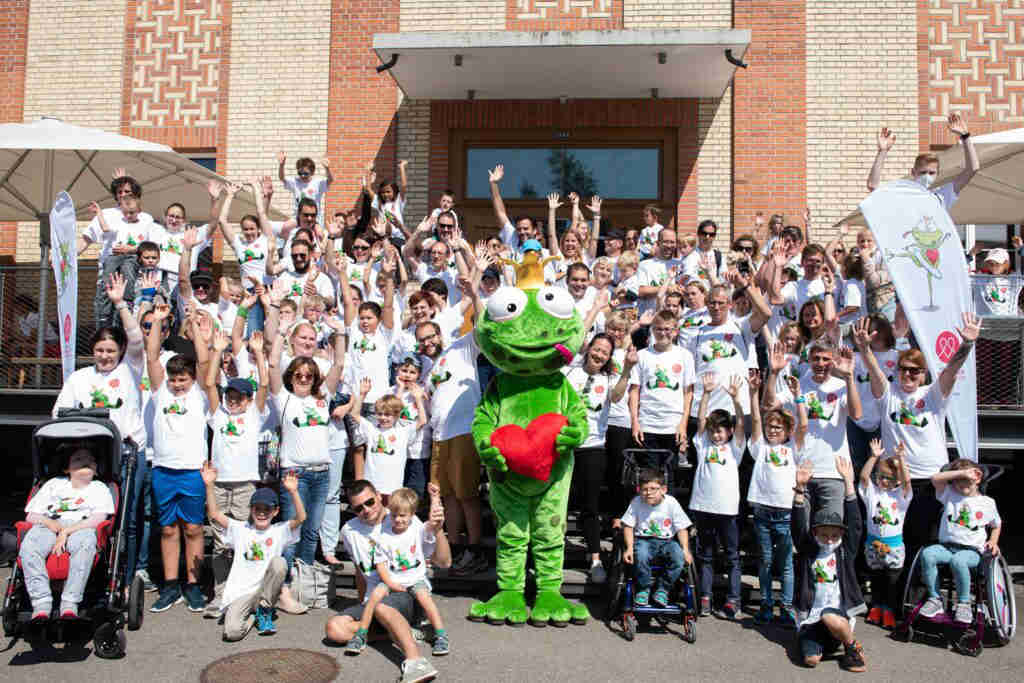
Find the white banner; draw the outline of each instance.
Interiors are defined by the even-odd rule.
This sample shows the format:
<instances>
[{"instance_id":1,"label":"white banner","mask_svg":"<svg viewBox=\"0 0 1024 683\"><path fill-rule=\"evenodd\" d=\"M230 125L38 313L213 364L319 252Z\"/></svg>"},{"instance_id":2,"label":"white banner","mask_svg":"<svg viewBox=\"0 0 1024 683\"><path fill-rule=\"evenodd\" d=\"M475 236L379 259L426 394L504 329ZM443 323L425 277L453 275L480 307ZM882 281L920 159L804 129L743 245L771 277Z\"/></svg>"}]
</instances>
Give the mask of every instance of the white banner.
<instances>
[{"instance_id":1,"label":"white banner","mask_svg":"<svg viewBox=\"0 0 1024 683\"><path fill-rule=\"evenodd\" d=\"M914 181L900 180L882 186L868 196L860 206L887 266L899 298L919 345L927 360L931 376L935 381L962 341L956 331L962 324L962 313L972 310L971 285L964 255L955 226L937 196ZM947 412L947 419L961 457L977 461L977 400L975 354L973 349L957 378Z\"/></svg>"},{"instance_id":2,"label":"white banner","mask_svg":"<svg viewBox=\"0 0 1024 683\"><path fill-rule=\"evenodd\" d=\"M50 213L50 258L55 276L63 376L64 382L75 370L77 338L77 230L74 206L71 197L63 191L57 195L53 208ZM40 310L44 309L41 301Z\"/></svg>"}]
</instances>

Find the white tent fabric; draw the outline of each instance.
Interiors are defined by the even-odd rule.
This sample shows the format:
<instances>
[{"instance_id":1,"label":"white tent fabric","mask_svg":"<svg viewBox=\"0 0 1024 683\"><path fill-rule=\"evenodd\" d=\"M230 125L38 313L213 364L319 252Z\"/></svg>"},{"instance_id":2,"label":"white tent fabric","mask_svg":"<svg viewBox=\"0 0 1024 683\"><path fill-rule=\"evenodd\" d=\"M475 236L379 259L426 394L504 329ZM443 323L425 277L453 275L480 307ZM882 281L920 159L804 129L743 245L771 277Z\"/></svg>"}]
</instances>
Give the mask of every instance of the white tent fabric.
<instances>
[{"instance_id":1,"label":"white tent fabric","mask_svg":"<svg viewBox=\"0 0 1024 683\"><path fill-rule=\"evenodd\" d=\"M1024 220L1024 127L990 134L972 137L979 157L980 169L961 193L951 212L954 224L985 224L1018 223ZM964 155L962 146L958 144L936 154L940 160L940 171L933 185L937 187L955 178L964 169ZM858 210L840 221L863 225L863 218ZM865 167L865 178L868 171Z\"/></svg>"},{"instance_id":2,"label":"white tent fabric","mask_svg":"<svg viewBox=\"0 0 1024 683\"><path fill-rule=\"evenodd\" d=\"M168 205L177 201L185 206L189 222L204 223L208 221L210 201L206 188L209 179L224 179L166 146L96 129L72 125L53 118L43 118L28 124L0 124L0 221L30 221L45 220L57 191L65 190L76 200L75 209L79 220L90 220L89 203L95 201L102 206L112 206L114 202L109 190L113 169L123 167L143 188L142 207L159 220ZM236 222L246 213L256 213L250 193L242 192L233 202L230 220ZM285 218L278 212L272 211L274 219Z\"/></svg>"}]
</instances>

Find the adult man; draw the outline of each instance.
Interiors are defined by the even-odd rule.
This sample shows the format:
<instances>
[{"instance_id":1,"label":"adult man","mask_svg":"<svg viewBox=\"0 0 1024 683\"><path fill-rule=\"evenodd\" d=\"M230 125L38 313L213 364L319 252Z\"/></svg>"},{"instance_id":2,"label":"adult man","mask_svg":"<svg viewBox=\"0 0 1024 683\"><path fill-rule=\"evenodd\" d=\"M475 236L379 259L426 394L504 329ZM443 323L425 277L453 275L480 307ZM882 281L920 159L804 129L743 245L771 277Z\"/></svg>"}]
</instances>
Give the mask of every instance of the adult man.
<instances>
[{"instance_id":1,"label":"adult man","mask_svg":"<svg viewBox=\"0 0 1024 683\"><path fill-rule=\"evenodd\" d=\"M356 580L360 603L349 607L340 614L329 619L325 627L325 636L331 642L346 643L356 635L363 609L362 603L381 580L375 569L374 549L387 522L388 510L382 503L380 495L368 480L356 480L348 489L349 509L358 515L345 524L341 532L344 544L357 569ZM371 636L380 635L380 627L386 630L390 639L402 650L403 658L401 683L413 683L429 680L438 674L430 662L421 656L410 626L415 614L416 603L410 592L390 592L375 608ZM434 567L448 567L451 562L451 553L445 533L439 530L433 547L424 547L424 556L430 557ZM444 519L444 509L432 506L429 521L440 524Z\"/></svg>"},{"instance_id":2,"label":"adult man","mask_svg":"<svg viewBox=\"0 0 1024 683\"><path fill-rule=\"evenodd\" d=\"M456 281L458 277L469 277L469 262L471 258L468 242L454 236L457 223L454 213L447 211L439 214L436 220L437 231L440 237L436 239L430 237L433 225L430 220L425 220L417 228L412 237L402 248L402 255L409 270L410 277L422 283L432 278L440 278L448 288L448 305L454 305L461 297ZM426 252L426 258L420 259L416 255L422 249ZM454 259L455 268L450 267Z\"/></svg>"},{"instance_id":3,"label":"adult man","mask_svg":"<svg viewBox=\"0 0 1024 683\"><path fill-rule=\"evenodd\" d=\"M672 269L680 270L683 262L676 258L677 240L675 232L670 228L663 228L658 234L655 252L655 256L640 263L638 271L639 286L638 291L640 302L640 313L656 309L658 291Z\"/></svg>"},{"instance_id":4,"label":"adult man","mask_svg":"<svg viewBox=\"0 0 1024 683\"><path fill-rule=\"evenodd\" d=\"M304 293L317 293L328 301L335 301L335 293L333 285L327 273L311 270L311 260L312 246L308 241L300 239L291 244L290 254L292 268L283 272L278 279L284 282L287 289L287 295L298 302ZM268 273L272 271L276 260L271 249L267 267ZM300 207L300 212L305 211L305 207ZM315 278L310 278L311 273L315 273Z\"/></svg>"},{"instance_id":5,"label":"adult man","mask_svg":"<svg viewBox=\"0 0 1024 683\"><path fill-rule=\"evenodd\" d=\"M498 164L489 174L492 203L496 217L501 228L500 235L502 242L517 253L526 241L532 239L539 239L537 227L533 219L527 216L515 216L514 223L510 221L505 209L498 184L504 178L504 168L503 164ZM548 256L545 252L543 256Z\"/></svg>"},{"instance_id":6,"label":"adult man","mask_svg":"<svg viewBox=\"0 0 1024 683\"><path fill-rule=\"evenodd\" d=\"M721 266L721 253L713 247L714 240L717 234L717 224L712 220L704 220L698 226L697 234L698 238L698 246L684 259L683 272L687 279L699 278L704 280L710 285L716 283Z\"/></svg>"},{"instance_id":7,"label":"adult man","mask_svg":"<svg viewBox=\"0 0 1024 683\"><path fill-rule=\"evenodd\" d=\"M965 169L950 182L932 190L945 209L949 211L960 193L980 167L976 150L971 139L965 117L959 111L949 115L947 124L950 131L959 137L964 149ZM895 142L895 134L890 129L882 127L877 139L878 150L867 180L868 191L874 191L880 183L881 171L886 157ZM939 171L939 159L934 154L927 153L916 156L911 172L912 178L929 190Z\"/></svg>"}]
</instances>

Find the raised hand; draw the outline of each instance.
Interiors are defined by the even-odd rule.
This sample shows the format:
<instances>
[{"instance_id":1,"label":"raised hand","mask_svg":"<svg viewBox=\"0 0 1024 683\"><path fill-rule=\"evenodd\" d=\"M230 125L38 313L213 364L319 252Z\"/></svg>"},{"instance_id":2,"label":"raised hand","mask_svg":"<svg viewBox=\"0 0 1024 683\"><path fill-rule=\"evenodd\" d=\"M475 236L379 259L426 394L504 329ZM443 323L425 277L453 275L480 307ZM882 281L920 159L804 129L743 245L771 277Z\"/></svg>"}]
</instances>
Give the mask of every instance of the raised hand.
<instances>
[{"instance_id":1,"label":"raised hand","mask_svg":"<svg viewBox=\"0 0 1024 683\"><path fill-rule=\"evenodd\" d=\"M110 275L105 284L106 293L111 302L116 305L124 300L124 295L126 284L125 278L119 272L115 272Z\"/></svg>"},{"instance_id":2,"label":"raised hand","mask_svg":"<svg viewBox=\"0 0 1024 683\"><path fill-rule=\"evenodd\" d=\"M153 309L153 315L156 321L161 321L170 317L171 315L171 307L165 303L157 303Z\"/></svg>"},{"instance_id":3,"label":"raised hand","mask_svg":"<svg viewBox=\"0 0 1024 683\"><path fill-rule=\"evenodd\" d=\"M844 456L839 455L835 456L836 468L843 480L849 484L854 480L853 466L850 458Z\"/></svg>"},{"instance_id":4,"label":"raised hand","mask_svg":"<svg viewBox=\"0 0 1024 683\"><path fill-rule=\"evenodd\" d=\"M707 394L711 393L717 388L719 384L718 376L712 372L708 372L701 375L701 379L704 392Z\"/></svg>"},{"instance_id":5,"label":"raised hand","mask_svg":"<svg viewBox=\"0 0 1024 683\"><path fill-rule=\"evenodd\" d=\"M878 332L870 332L870 320L866 316L854 323L852 332L854 343L857 348L862 350L867 348Z\"/></svg>"},{"instance_id":6,"label":"raised hand","mask_svg":"<svg viewBox=\"0 0 1024 683\"><path fill-rule=\"evenodd\" d=\"M960 112L952 112L948 118L948 126L950 131L958 136L963 135L968 133L968 126L965 116Z\"/></svg>"},{"instance_id":7,"label":"raised hand","mask_svg":"<svg viewBox=\"0 0 1024 683\"><path fill-rule=\"evenodd\" d=\"M286 161L287 157L284 151L279 151L277 154L277 159L279 164L284 164Z\"/></svg>"},{"instance_id":8,"label":"raised hand","mask_svg":"<svg viewBox=\"0 0 1024 683\"><path fill-rule=\"evenodd\" d=\"M199 242L199 234L197 228L187 228L182 235L182 243L184 247L190 249L196 246Z\"/></svg>"},{"instance_id":9,"label":"raised hand","mask_svg":"<svg viewBox=\"0 0 1024 683\"><path fill-rule=\"evenodd\" d=\"M784 370L788 364L788 360L784 344L778 341L771 345L769 356L769 366L772 372L777 374Z\"/></svg>"},{"instance_id":10,"label":"raised hand","mask_svg":"<svg viewBox=\"0 0 1024 683\"><path fill-rule=\"evenodd\" d=\"M368 393L372 386L372 381L368 378L361 379L359 388L361 397L365 397Z\"/></svg>"},{"instance_id":11,"label":"raised hand","mask_svg":"<svg viewBox=\"0 0 1024 683\"><path fill-rule=\"evenodd\" d=\"M568 198L574 207L574 209L578 208L579 203L580 199L579 195L575 192L571 192L568 194Z\"/></svg>"},{"instance_id":12,"label":"raised hand","mask_svg":"<svg viewBox=\"0 0 1024 683\"><path fill-rule=\"evenodd\" d=\"M116 167L112 173L112 179L116 180L120 178L127 177L127 172L126 168L122 167Z\"/></svg>"},{"instance_id":13,"label":"raised hand","mask_svg":"<svg viewBox=\"0 0 1024 683\"><path fill-rule=\"evenodd\" d=\"M886 127L882 127L878 135L877 140L878 150L887 152L892 148L896 138L895 133Z\"/></svg>"},{"instance_id":14,"label":"raised hand","mask_svg":"<svg viewBox=\"0 0 1024 683\"><path fill-rule=\"evenodd\" d=\"M853 350L845 346L838 349L838 357L833 366L833 374L843 379L847 379L853 376L854 366Z\"/></svg>"},{"instance_id":15,"label":"raised hand","mask_svg":"<svg viewBox=\"0 0 1024 683\"><path fill-rule=\"evenodd\" d=\"M89 208L91 213L94 218L100 215L102 210L97 202L94 201L89 203Z\"/></svg>"},{"instance_id":16,"label":"raised hand","mask_svg":"<svg viewBox=\"0 0 1024 683\"><path fill-rule=\"evenodd\" d=\"M547 196L548 204L549 209L557 209L562 206L562 202L560 200L560 194L552 192Z\"/></svg>"},{"instance_id":17,"label":"raised hand","mask_svg":"<svg viewBox=\"0 0 1024 683\"><path fill-rule=\"evenodd\" d=\"M489 182L494 183L499 183L503 179L504 173L504 168L503 164L497 164L495 168L489 171Z\"/></svg>"},{"instance_id":18,"label":"raised hand","mask_svg":"<svg viewBox=\"0 0 1024 683\"><path fill-rule=\"evenodd\" d=\"M587 207L592 213L596 214L600 214L603 199L599 196L595 195L590 199L589 205Z\"/></svg>"},{"instance_id":19,"label":"raised hand","mask_svg":"<svg viewBox=\"0 0 1024 683\"><path fill-rule=\"evenodd\" d=\"M884 447L882 441L878 438L873 438L869 443L869 445L872 456L877 457L883 456L885 452Z\"/></svg>"},{"instance_id":20,"label":"raised hand","mask_svg":"<svg viewBox=\"0 0 1024 683\"><path fill-rule=\"evenodd\" d=\"M263 353L265 346L265 339L262 331L254 331L251 335L248 341L248 348L254 355L258 356Z\"/></svg>"},{"instance_id":21,"label":"raised hand","mask_svg":"<svg viewBox=\"0 0 1024 683\"><path fill-rule=\"evenodd\" d=\"M408 160L403 160L398 161L398 167L401 171L401 169L405 169L408 165Z\"/></svg>"},{"instance_id":22,"label":"raised hand","mask_svg":"<svg viewBox=\"0 0 1024 683\"><path fill-rule=\"evenodd\" d=\"M813 464L810 459L806 459L800 463L796 471L796 482L798 487L804 487L810 480L813 476L814 470Z\"/></svg>"},{"instance_id":23,"label":"raised hand","mask_svg":"<svg viewBox=\"0 0 1024 683\"><path fill-rule=\"evenodd\" d=\"M161 276L158 270L152 269L141 272L138 282L139 289L156 289L161 284Z\"/></svg>"},{"instance_id":24,"label":"raised hand","mask_svg":"<svg viewBox=\"0 0 1024 683\"><path fill-rule=\"evenodd\" d=\"M210 179L207 184L207 190L213 200L218 199L225 186L217 179Z\"/></svg>"},{"instance_id":25,"label":"raised hand","mask_svg":"<svg viewBox=\"0 0 1024 683\"><path fill-rule=\"evenodd\" d=\"M761 373L755 368L750 368L748 372L748 376L747 380L751 395L756 397L762 384Z\"/></svg>"},{"instance_id":26,"label":"raised hand","mask_svg":"<svg viewBox=\"0 0 1024 683\"><path fill-rule=\"evenodd\" d=\"M731 377L729 384L723 386L723 388L728 395L733 398L737 397L742 386L743 382L743 377L737 374Z\"/></svg>"},{"instance_id":27,"label":"raised hand","mask_svg":"<svg viewBox=\"0 0 1024 683\"><path fill-rule=\"evenodd\" d=\"M624 358L624 373L626 368L633 368L638 362L638 353L635 347L631 343Z\"/></svg>"},{"instance_id":28,"label":"raised hand","mask_svg":"<svg viewBox=\"0 0 1024 683\"><path fill-rule=\"evenodd\" d=\"M299 482L297 475L294 471L288 471L282 479L282 487L291 493L297 491Z\"/></svg>"},{"instance_id":29,"label":"raised hand","mask_svg":"<svg viewBox=\"0 0 1024 683\"><path fill-rule=\"evenodd\" d=\"M793 375L787 375L783 378L791 395L795 398L800 395L800 390L799 381L797 377Z\"/></svg>"},{"instance_id":30,"label":"raised hand","mask_svg":"<svg viewBox=\"0 0 1024 683\"><path fill-rule=\"evenodd\" d=\"M972 342L976 341L980 334L981 326L981 318L975 314L965 311L962 315L963 326L957 330L961 337L967 342Z\"/></svg>"},{"instance_id":31,"label":"raised hand","mask_svg":"<svg viewBox=\"0 0 1024 683\"><path fill-rule=\"evenodd\" d=\"M230 346L231 341L226 333L222 329L213 335L213 348L215 352L222 353Z\"/></svg>"}]
</instances>

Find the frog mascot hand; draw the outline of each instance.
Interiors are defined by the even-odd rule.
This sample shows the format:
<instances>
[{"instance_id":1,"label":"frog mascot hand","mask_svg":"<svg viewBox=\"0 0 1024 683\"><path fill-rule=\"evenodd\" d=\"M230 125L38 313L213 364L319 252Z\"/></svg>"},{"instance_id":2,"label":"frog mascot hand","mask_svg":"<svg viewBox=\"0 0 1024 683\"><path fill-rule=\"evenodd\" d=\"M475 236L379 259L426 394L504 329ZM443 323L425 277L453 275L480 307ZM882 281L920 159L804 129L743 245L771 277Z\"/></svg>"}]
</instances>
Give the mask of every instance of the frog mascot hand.
<instances>
[{"instance_id":1,"label":"frog mascot hand","mask_svg":"<svg viewBox=\"0 0 1024 683\"><path fill-rule=\"evenodd\" d=\"M582 344L585 330L568 291L544 285L538 244L532 240L525 243L523 263L517 265L517 287L502 287L491 296L474 332L482 352L501 372L490 382L477 409L472 428L473 439L490 479L490 501L497 524L497 594L488 601L471 604L470 620L521 625L529 619L534 625L584 623L589 615L586 606L568 601L561 594L566 518L575 449L584 442L588 431L584 404L560 371ZM536 574L537 593L531 614L524 597L527 548L532 546Z\"/></svg>"}]
</instances>

